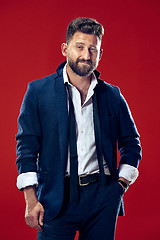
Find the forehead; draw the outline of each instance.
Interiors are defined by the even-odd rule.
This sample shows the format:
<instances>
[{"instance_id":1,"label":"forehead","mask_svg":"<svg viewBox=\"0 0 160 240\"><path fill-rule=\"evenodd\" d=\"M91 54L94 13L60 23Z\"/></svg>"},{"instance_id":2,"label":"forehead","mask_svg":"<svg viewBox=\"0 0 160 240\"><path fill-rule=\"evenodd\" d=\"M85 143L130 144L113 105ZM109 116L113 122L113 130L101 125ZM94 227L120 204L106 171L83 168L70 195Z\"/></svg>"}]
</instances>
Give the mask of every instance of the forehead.
<instances>
[{"instance_id":1,"label":"forehead","mask_svg":"<svg viewBox=\"0 0 160 240\"><path fill-rule=\"evenodd\" d=\"M75 33L70 41L71 44L81 43L89 45L100 46L100 42L101 43L99 38L97 38L99 37L93 34L89 34L83 33L78 31L78 32Z\"/></svg>"}]
</instances>

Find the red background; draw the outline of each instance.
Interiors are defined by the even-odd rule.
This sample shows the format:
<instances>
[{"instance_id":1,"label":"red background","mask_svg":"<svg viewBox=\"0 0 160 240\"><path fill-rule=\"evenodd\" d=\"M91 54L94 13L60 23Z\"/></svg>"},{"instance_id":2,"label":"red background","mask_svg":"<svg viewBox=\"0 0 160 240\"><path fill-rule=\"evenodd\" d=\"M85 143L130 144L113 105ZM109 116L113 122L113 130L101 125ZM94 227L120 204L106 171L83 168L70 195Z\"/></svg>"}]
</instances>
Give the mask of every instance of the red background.
<instances>
[{"instance_id":1,"label":"red background","mask_svg":"<svg viewBox=\"0 0 160 240\"><path fill-rule=\"evenodd\" d=\"M159 220L160 209L159 208L159 171L160 167L159 154L159 140L160 126L159 102L160 52L160 35L159 31L160 21L160 4L159 0L109 0L102 1L86 0L77 1L69 0L62 1L46 0L25 0L6 0L0 2L0 93L1 100L0 102L1 116L0 120L1 136L0 143L1 147L0 202L0 238L7 240L11 239L21 240L36 239L36 231L25 225L24 216L24 211L25 207L23 194L15 188L17 173L15 162L16 157L15 150L15 135L17 131L17 118L22 99L26 89L27 83L31 81L53 73L58 65L65 59L61 56L60 45L65 39L66 28L69 22L74 18L81 16L91 17L95 18L103 24L105 28L105 34L103 38L103 46L104 52L103 57L98 68L101 72L101 78L108 82L119 86L128 101L140 133L143 150L143 159L140 165L140 175L136 183L133 185L125 196L126 217L119 217L116 234L116 239L121 240L140 240L160 239Z\"/></svg>"}]
</instances>

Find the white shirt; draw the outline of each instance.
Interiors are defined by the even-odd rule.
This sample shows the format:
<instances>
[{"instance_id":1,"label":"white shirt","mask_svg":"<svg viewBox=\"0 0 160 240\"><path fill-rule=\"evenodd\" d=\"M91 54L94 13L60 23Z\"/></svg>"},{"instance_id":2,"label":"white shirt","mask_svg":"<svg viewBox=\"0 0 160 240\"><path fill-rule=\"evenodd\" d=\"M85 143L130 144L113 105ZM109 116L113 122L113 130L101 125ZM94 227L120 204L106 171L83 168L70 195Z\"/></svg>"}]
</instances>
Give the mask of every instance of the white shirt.
<instances>
[{"instance_id":1,"label":"white shirt","mask_svg":"<svg viewBox=\"0 0 160 240\"><path fill-rule=\"evenodd\" d=\"M95 138L94 132L93 113L93 108L92 97L94 93L94 89L98 82L93 72L91 82L84 104L81 106L81 97L80 93L75 86L69 83L69 80L66 71L66 64L63 70L64 85L67 82L69 86L69 92L73 102L75 115L76 125L77 144L78 166L78 175L87 174L91 174L99 172L99 167L96 153ZM28 173L23 173L18 176L17 181L17 186L19 189L24 188L31 185L38 185L37 173L31 172L26 172ZM134 167L127 164L120 164L119 169L119 177L123 177L132 183L135 181L139 174L138 169ZM70 154L68 149L68 160L66 172L66 176L70 174ZM104 169L105 174L110 175L110 171L104 159L103 161ZM69 103L68 108L69 110Z\"/></svg>"}]
</instances>

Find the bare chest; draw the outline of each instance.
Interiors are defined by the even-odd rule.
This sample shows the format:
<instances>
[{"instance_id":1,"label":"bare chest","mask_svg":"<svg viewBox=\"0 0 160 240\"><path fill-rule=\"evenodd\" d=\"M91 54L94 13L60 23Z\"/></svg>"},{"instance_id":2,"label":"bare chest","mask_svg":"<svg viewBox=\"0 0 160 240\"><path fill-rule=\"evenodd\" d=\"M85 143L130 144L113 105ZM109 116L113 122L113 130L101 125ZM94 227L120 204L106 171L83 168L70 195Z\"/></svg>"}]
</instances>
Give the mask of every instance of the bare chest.
<instances>
[{"instance_id":1,"label":"bare chest","mask_svg":"<svg viewBox=\"0 0 160 240\"><path fill-rule=\"evenodd\" d=\"M83 89L85 90L79 90L81 98L81 105L83 105L86 99L88 91L88 89Z\"/></svg>"}]
</instances>

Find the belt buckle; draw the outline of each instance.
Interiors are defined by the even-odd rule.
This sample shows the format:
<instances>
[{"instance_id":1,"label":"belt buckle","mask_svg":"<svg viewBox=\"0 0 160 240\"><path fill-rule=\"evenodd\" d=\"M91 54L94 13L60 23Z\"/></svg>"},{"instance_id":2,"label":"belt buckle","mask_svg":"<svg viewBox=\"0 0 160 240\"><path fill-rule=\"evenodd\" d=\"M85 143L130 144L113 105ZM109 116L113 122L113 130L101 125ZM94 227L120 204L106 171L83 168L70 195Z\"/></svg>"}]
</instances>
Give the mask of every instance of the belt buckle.
<instances>
[{"instance_id":1,"label":"belt buckle","mask_svg":"<svg viewBox=\"0 0 160 240\"><path fill-rule=\"evenodd\" d=\"M81 186L85 186L89 185L89 181L88 183L81 183L81 177L84 177L88 175L86 174L85 174L78 176L79 178L79 185Z\"/></svg>"}]
</instances>

